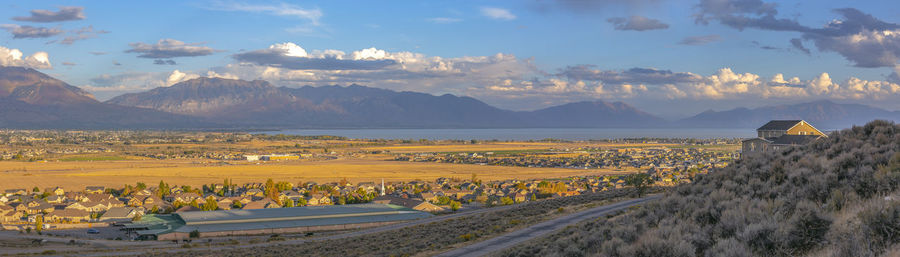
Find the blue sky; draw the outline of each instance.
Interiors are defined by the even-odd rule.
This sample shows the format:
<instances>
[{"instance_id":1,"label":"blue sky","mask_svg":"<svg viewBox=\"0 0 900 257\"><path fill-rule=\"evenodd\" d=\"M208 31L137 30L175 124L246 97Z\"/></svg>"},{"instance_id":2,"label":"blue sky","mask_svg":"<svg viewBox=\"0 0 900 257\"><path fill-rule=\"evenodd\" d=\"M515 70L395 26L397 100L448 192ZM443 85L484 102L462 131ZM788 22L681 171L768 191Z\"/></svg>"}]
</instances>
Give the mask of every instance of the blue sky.
<instances>
[{"instance_id":1,"label":"blue sky","mask_svg":"<svg viewBox=\"0 0 900 257\"><path fill-rule=\"evenodd\" d=\"M653 0L543 1L162 1L35 1L8 3L0 10L0 48L23 52L22 60L9 59L1 64L31 66L90 91L103 100L122 93L142 91L200 76L266 80L280 86L351 84L440 94L447 93L471 96L498 107L525 110L584 100L622 101L665 117L680 117L706 110L830 99L837 102L865 103L893 110L900 109L900 88L896 72L900 50L899 3L892 1L861 1ZM25 58L39 52L47 53L48 62L29 63ZM852 8L863 16L836 10L840 8ZM809 53L791 43L795 38ZM840 26L860 21L861 27ZM306 54L287 54L301 48ZM831 23L833 30L822 30ZM868 14L877 22L865 19Z\"/></svg>"}]
</instances>

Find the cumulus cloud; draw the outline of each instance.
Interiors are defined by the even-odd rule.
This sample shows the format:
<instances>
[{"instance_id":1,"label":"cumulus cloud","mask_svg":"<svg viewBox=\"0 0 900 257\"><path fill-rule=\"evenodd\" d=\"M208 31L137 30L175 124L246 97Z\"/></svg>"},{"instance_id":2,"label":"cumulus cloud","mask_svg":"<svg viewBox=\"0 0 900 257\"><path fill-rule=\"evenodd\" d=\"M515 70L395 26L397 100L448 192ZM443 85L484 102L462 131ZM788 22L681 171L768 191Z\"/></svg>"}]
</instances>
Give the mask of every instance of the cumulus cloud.
<instances>
[{"instance_id":1,"label":"cumulus cloud","mask_svg":"<svg viewBox=\"0 0 900 257\"><path fill-rule=\"evenodd\" d=\"M210 55L217 52L221 52L221 50L217 50L203 45L203 43L187 43L173 39L162 39L154 44L149 44L138 42L134 43L130 43L131 49L124 51L127 53L139 53L138 57L155 59L162 58L191 57Z\"/></svg>"},{"instance_id":2,"label":"cumulus cloud","mask_svg":"<svg viewBox=\"0 0 900 257\"><path fill-rule=\"evenodd\" d=\"M86 19L83 13L83 7L59 7L58 11L43 10L37 9L30 11L30 16L21 16L13 17L12 19L17 21L38 22L48 23L49 22L58 22L80 20Z\"/></svg>"},{"instance_id":3,"label":"cumulus cloud","mask_svg":"<svg viewBox=\"0 0 900 257\"><path fill-rule=\"evenodd\" d=\"M637 31L656 30L665 29L669 28L669 25L664 23L659 20L649 18L641 16L632 16L627 18L623 17L615 17L606 20L613 25L616 30L628 30Z\"/></svg>"},{"instance_id":4,"label":"cumulus cloud","mask_svg":"<svg viewBox=\"0 0 900 257\"><path fill-rule=\"evenodd\" d=\"M480 10L481 14L486 17L497 20L513 20L518 17L513 14L507 9L492 7L481 7Z\"/></svg>"},{"instance_id":5,"label":"cumulus cloud","mask_svg":"<svg viewBox=\"0 0 900 257\"><path fill-rule=\"evenodd\" d=\"M27 25L23 26L12 24L2 24L1 27L11 33L15 39L26 38L45 38L54 36L65 32L61 29L55 28L35 27Z\"/></svg>"},{"instance_id":6,"label":"cumulus cloud","mask_svg":"<svg viewBox=\"0 0 900 257\"><path fill-rule=\"evenodd\" d=\"M23 59L24 54L19 49L11 49L0 46L0 66L16 66L33 68L38 69L51 69L52 66L49 60L49 55L45 52L37 52Z\"/></svg>"},{"instance_id":7,"label":"cumulus cloud","mask_svg":"<svg viewBox=\"0 0 900 257\"><path fill-rule=\"evenodd\" d=\"M900 59L900 24L885 22L871 15L852 8L845 8L833 10L843 19L836 19L819 28L805 26L792 19L779 18L776 3L767 3L760 0L702 0L697 6L698 12L694 14L696 23L707 24L712 21L740 30L751 28L766 30L800 32L803 40L812 41L818 50L838 53L858 67L895 67ZM798 39L790 39L793 47L803 52L808 53Z\"/></svg>"},{"instance_id":8,"label":"cumulus cloud","mask_svg":"<svg viewBox=\"0 0 900 257\"><path fill-rule=\"evenodd\" d=\"M684 45L703 45L722 40L720 39L722 38L718 35L706 35L702 36L694 36L686 37L677 43Z\"/></svg>"},{"instance_id":9,"label":"cumulus cloud","mask_svg":"<svg viewBox=\"0 0 900 257\"><path fill-rule=\"evenodd\" d=\"M686 72L676 72L651 68L635 68L624 70L602 70L590 65L568 66L559 72L540 79L520 80L503 80L481 87L472 87L467 93L476 97L501 101L505 99L548 101L558 103L601 98L608 99L638 99L642 101L664 100L697 101L734 101L752 99L785 99L793 101L800 100L835 99L861 99L882 100L900 97L900 84L890 81L870 81L852 77L840 82L833 80L829 73L822 73L817 76L804 80L797 77L786 77L781 73L766 79L755 73L737 72L729 68L722 68L707 76Z\"/></svg>"},{"instance_id":10,"label":"cumulus cloud","mask_svg":"<svg viewBox=\"0 0 900 257\"><path fill-rule=\"evenodd\" d=\"M310 56L305 49L291 42L270 45L269 48L241 53L233 55L233 58L240 62L253 64L263 66L278 67L296 70L375 70L382 69L390 65L394 65L397 61L385 59L386 51L371 48L353 52L350 56L346 56L342 51L332 50L321 51L317 56Z\"/></svg>"}]
</instances>

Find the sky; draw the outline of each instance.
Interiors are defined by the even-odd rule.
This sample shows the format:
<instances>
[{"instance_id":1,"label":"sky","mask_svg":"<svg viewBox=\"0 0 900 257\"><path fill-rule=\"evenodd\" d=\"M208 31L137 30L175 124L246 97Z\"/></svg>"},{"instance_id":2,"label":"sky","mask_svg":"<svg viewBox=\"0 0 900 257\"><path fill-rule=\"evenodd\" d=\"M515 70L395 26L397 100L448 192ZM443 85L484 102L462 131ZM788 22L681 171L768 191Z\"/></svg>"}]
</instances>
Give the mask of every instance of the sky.
<instances>
[{"instance_id":1,"label":"sky","mask_svg":"<svg viewBox=\"0 0 900 257\"><path fill-rule=\"evenodd\" d=\"M7 2L0 10L0 65L32 67L93 93L100 101L122 94L169 86L199 76L250 80L263 79L277 86L361 85L403 91L470 96L502 109L531 110L578 101L621 101L665 118L687 117L703 111L827 100L842 103L860 103L900 111L900 11L900 1L627 0L443 1L214 1L33 1Z\"/></svg>"}]
</instances>

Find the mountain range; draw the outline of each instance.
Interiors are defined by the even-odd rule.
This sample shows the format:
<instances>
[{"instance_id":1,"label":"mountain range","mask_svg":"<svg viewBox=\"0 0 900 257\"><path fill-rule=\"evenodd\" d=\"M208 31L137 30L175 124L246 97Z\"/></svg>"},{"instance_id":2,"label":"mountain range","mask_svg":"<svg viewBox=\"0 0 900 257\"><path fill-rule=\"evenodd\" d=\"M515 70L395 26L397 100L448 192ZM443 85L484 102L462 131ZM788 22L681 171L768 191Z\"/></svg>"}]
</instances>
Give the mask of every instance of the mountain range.
<instances>
[{"instance_id":1,"label":"mountain range","mask_svg":"<svg viewBox=\"0 0 900 257\"><path fill-rule=\"evenodd\" d=\"M725 111L707 111L679 121L667 121L622 102L589 101L572 103L531 111L513 111L496 108L473 98L447 94L438 96L414 92L402 92L361 86L279 87L262 80L249 81L217 78L197 78L143 92L126 94L101 102L85 91L32 69L15 67L0 67L0 128L145 129L274 129L297 128L657 128L678 127L731 128L754 128L772 119L804 119L822 128L842 128L876 119L900 120L900 113L858 104L842 104L826 101L763 107L753 109L741 108Z\"/></svg>"}]
</instances>

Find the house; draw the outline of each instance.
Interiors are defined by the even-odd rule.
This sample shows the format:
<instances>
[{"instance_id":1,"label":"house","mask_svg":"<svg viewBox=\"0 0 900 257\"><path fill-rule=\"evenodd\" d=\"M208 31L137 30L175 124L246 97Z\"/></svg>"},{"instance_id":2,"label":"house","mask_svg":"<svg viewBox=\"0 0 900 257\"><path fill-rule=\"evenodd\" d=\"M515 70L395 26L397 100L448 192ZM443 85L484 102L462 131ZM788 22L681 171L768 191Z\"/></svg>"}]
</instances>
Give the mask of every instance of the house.
<instances>
[{"instance_id":1,"label":"house","mask_svg":"<svg viewBox=\"0 0 900 257\"><path fill-rule=\"evenodd\" d=\"M271 199L267 198L260 200L251 202L245 205L242 209L257 209L276 208L280 208L282 207L278 203Z\"/></svg>"},{"instance_id":2,"label":"house","mask_svg":"<svg viewBox=\"0 0 900 257\"><path fill-rule=\"evenodd\" d=\"M0 216L0 221L5 224L8 223L12 223L21 222L24 215L22 212L16 211L10 211Z\"/></svg>"},{"instance_id":3,"label":"house","mask_svg":"<svg viewBox=\"0 0 900 257\"><path fill-rule=\"evenodd\" d=\"M43 217L47 220L58 223L63 222L82 222L90 220L90 212L84 210L76 209L62 209L58 210L54 210Z\"/></svg>"},{"instance_id":4,"label":"house","mask_svg":"<svg viewBox=\"0 0 900 257\"><path fill-rule=\"evenodd\" d=\"M190 205L186 205L174 211L177 213L189 212L196 211L202 211L202 210L196 207Z\"/></svg>"},{"instance_id":5,"label":"house","mask_svg":"<svg viewBox=\"0 0 900 257\"><path fill-rule=\"evenodd\" d=\"M45 200L49 203L62 203L66 200L65 196L61 195L50 195L52 196L48 196Z\"/></svg>"},{"instance_id":6,"label":"house","mask_svg":"<svg viewBox=\"0 0 900 257\"><path fill-rule=\"evenodd\" d=\"M777 150L792 146L803 145L827 136L807 122L803 120L772 120L756 130L758 135L756 138L747 139L742 141L742 155L745 156L748 154L765 152L771 150Z\"/></svg>"},{"instance_id":7,"label":"house","mask_svg":"<svg viewBox=\"0 0 900 257\"><path fill-rule=\"evenodd\" d=\"M401 206L420 211L431 212L439 212L444 210L444 208L438 206L425 201L414 199L402 198L394 196L389 196L379 196L372 200L375 203L384 204L388 204Z\"/></svg>"},{"instance_id":8,"label":"house","mask_svg":"<svg viewBox=\"0 0 900 257\"><path fill-rule=\"evenodd\" d=\"M114 207L105 212L100 218L101 222L102 221L130 220L136 216L145 214L143 208L127 207Z\"/></svg>"},{"instance_id":9,"label":"house","mask_svg":"<svg viewBox=\"0 0 900 257\"><path fill-rule=\"evenodd\" d=\"M63 196L65 194L65 190L63 188L59 187L54 187L56 188L50 188L45 190L45 192L48 192L52 194L53 195L59 196Z\"/></svg>"},{"instance_id":10,"label":"house","mask_svg":"<svg viewBox=\"0 0 900 257\"><path fill-rule=\"evenodd\" d=\"M8 189L4 191L4 194L7 196L19 195L23 195L27 193L28 192L24 189Z\"/></svg>"},{"instance_id":11,"label":"house","mask_svg":"<svg viewBox=\"0 0 900 257\"><path fill-rule=\"evenodd\" d=\"M311 206L318 205L331 205L332 203L331 199L329 196L319 193L321 194L315 194L311 195L306 199L308 205L313 205Z\"/></svg>"},{"instance_id":12,"label":"house","mask_svg":"<svg viewBox=\"0 0 900 257\"><path fill-rule=\"evenodd\" d=\"M105 187L103 186L87 186L84 191L87 194L100 194L104 192L105 191Z\"/></svg>"}]
</instances>

